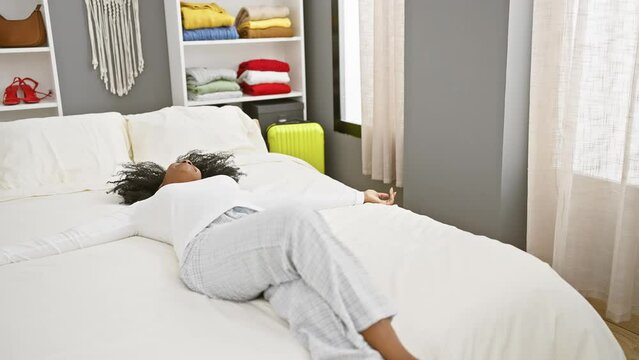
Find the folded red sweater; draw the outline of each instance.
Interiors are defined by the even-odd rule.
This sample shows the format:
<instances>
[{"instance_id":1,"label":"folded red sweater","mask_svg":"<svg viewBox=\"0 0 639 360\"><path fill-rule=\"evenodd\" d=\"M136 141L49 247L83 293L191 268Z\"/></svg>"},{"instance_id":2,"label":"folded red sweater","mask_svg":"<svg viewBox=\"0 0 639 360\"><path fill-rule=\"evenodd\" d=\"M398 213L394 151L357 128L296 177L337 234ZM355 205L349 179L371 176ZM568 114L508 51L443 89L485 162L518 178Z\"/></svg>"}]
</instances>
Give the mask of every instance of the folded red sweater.
<instances>
[{"instance_id":1,"label":"folded red sweater","mask_svg":"<svg viewBox=\"0 0 639 360\"><path fill-rule=\"evenodd\" d=\"M278 83L266 83L253 85L249 85L245 83L241 83L240 85L244 93L250 95L255 96L264 95L279 94L290 93L291 89L288 84Z\"/></svg>"},{"instance_id":2,"label":"folded red sweater","mask_svg":"<svg viewBox=\"0 0 639 360\"><path fill-rule=\"evenodd\" d=\"M289 72L290 68L288 63L276 60L268 59L256 59L247 61L241 63L238 68L237 75L240 76L243 72L247 70L266 71L285 72Z\"/></svg>"}]
</instances>

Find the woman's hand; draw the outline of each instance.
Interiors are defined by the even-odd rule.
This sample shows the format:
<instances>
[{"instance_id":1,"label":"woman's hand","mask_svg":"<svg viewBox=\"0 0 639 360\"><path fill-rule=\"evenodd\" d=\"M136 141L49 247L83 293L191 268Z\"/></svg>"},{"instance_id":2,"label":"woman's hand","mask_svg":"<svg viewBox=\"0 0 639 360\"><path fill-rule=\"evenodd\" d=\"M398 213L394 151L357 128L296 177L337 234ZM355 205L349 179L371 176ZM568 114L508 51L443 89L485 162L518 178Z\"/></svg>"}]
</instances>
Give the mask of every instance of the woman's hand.
<instances>
[{"instance_id":1,"label":"woman's hand","mask_svg":"<svg viewBox=\"0 0 639 360\"><path fill-rule=\"evenodd\" d=\"M364 191L364 203L373 203L389 205L393 205L394 203L396 193L391 186L389 193L380 193L374 190L370 189Z\"/></svg>"}]
</instances>

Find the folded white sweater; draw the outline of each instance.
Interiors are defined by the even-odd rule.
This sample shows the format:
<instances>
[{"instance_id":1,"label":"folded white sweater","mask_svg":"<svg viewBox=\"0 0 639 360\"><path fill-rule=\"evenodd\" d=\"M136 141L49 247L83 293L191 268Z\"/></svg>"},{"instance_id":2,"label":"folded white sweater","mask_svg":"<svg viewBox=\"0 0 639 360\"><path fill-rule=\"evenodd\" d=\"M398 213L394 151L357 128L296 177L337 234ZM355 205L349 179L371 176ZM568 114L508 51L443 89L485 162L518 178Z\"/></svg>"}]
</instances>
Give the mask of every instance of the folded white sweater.
<instances>
[{"instance_id":1,"label":"folded white sweater","mask_svg":"<svg viewBox=\"0 0 639 360\"><path fill-rule=\"evenodd\" d=\"M238 82L243 82L249 85L254 85L266 83L290 83L290 78L287 72L263 71L247 70L242 73L238 78Z\"/></svg>"}]
</instances>

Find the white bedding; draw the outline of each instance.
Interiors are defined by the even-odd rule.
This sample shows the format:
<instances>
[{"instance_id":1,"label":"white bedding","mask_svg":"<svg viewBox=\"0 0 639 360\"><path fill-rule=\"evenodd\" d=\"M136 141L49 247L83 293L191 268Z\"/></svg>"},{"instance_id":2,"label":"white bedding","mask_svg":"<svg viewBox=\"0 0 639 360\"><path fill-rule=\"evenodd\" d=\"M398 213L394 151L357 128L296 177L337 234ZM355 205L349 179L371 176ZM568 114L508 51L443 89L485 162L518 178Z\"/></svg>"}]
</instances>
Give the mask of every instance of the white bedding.
<instances>
[{"instance_id":1,"label":"white bedding","mask_svg":"<svg viewBox=\"0 0 639 360\"><path fill-rule=\"evenodd\" d=\"M84 191L61 195L32 197L0 202L0 248L7 245L24 242L33 238L56 233L77 225L116 211L121 207L119 196L112 194L106 194L106 190L98 190L96 191Z\"/></svg>"},{"instance_id":2,"label":"white bedding","mask_svg":"<svg viewBox=\"0 0 639 360\"><path fill-rule=\"evenodd\" d=\"M400 208L368 205L322 211L334 232L359 258L377 284L399 311L393 323L408 348L422 359L607 359L624 359L623 353L605 324L588 303L547 265L513 247L482 237L473 235ZM172 248L159 242L136 237L91 248L0 267L0 358L15 359L174 359L178 358L201 359L305 359L306 352L287 331L285 322L277 318L266 303L260 300L242 304L212 300L187 290L177 278L177 262ZM101 214L119 206L116 199L97 191L0 203L1 245L25 239L49 231L58 231L77 220ZM238 161L248 176L239 183L245 188L268 187L305 191L309 184L327 183L330 188L331 181L308 166L284 156L261 155L240 157ZM56 213L44 221L38 216L20 218L18 207L32 214L41 202L40 214ZM18 218L22 221L18 230L11 224Z\"/></svg>"}]
</instances>

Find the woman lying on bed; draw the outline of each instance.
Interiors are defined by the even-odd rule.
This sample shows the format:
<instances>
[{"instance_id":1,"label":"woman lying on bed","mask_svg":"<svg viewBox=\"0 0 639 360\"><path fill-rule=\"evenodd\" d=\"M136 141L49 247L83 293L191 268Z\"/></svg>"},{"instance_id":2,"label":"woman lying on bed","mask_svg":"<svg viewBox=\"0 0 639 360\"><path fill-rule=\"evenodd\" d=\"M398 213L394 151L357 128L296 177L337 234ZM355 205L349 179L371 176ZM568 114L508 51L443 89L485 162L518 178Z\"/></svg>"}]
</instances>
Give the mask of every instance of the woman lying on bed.
<instances>
[{"instance_id":1,"label":"woman lying on bed","mask_svg":"<svg viewBox=\"0 0 639 360\"><path fill-rule=\"evenodd\" d=\"M180 263L180 277L189 289L213 298L235 301L248 301L263 295L278 315L286 319L295 335L316 359L371 359L383 357L387 359L415 359L402 345L391 326L390 319L394 314L384 298L372 285L365 271L347 248L337 240L317 210L367 202L393 205L395 193L385 194L370 190L359 192L336 182L332 190L317 191L292 198L291 194L240 190L237 182L242 174L227 154L209 154L192 150L165 169L151 161L125 165L111 191L120 195L130 207L92 223L77 226L64 232L40 239L31 244L0 253L0 264L46 256L138 235L172 244Z\"/></svg>"}]
</instances>

